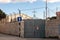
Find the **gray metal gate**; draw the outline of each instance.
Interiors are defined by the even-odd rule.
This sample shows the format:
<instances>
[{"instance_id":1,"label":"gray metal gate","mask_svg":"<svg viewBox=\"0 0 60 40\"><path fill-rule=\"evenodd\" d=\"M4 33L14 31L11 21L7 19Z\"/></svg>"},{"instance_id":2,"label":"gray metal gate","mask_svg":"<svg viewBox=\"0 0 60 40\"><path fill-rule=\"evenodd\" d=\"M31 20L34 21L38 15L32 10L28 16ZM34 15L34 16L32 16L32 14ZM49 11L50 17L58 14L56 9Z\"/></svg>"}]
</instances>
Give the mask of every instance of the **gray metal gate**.
<instances>
[{"instance_id":1,"label":"gray metal gate","mask_svg":"<svg viewBox=\"0 0 60 40\"><path fill-rule=\"evenodd\" d=\"M24 23L24 37L29 38L41 38L45 37L45 27L44 20L38 19L33 19L35 20L31 19L33 20L25 20Z\"/></svg>"}]
</instances>

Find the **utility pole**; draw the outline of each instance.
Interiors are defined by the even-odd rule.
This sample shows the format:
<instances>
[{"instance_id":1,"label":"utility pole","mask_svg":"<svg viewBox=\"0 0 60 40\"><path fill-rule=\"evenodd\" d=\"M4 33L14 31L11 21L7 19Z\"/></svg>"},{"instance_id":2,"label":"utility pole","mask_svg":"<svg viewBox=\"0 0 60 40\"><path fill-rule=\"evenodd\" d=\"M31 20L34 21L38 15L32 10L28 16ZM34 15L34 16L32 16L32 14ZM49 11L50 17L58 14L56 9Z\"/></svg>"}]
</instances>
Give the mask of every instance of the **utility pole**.
<instances>
[{"instance_id":1,"label":"utility pole","mask_svg":"<svg viewBox=\"0 0 60 40\"><path fill-rule=\"evenodd\" d=\"M19 13L20 18L21 16L21 11L22 10L18 9Z\"/></svg>"},{"instance_id":2,"label":"utility pole","mask_svg":"<svg viewBox=\"0 0 60 40\"><path fill-rule=\"evenodd\" d=\"M19 37L21 37L21 20L20 22L21 18L20 20L21 14L21 10L18 9L19 13L19 19L18 17L19 25Z\"/></svg>"},{"instance_id":3,"label":"utility pole","mask_svg":"<svg viewBox=\"0 0 60 40\"><path fill-rule=\"evenodd\" d=\"M46 28L47 23L47 0L46 1L46 14L45 25L45 32L46 30L47 31L47 29L46 29L47 27ZM45 34L46 37L46 31Z\"/></svg>"},{"instance_id":4,"label":"utility pole","mask_svg":"<svg viewBox=\"0 0 60 40\"><path fill-rule=\"evenodd\" d=\"M47 0L46 1L46 21L47 19Z\"/></svg>"},{"instance_id":5,"label":"utility pole","mask_svg":"<svg viewBox=\"0 0 60 40\"><path fill-rule=\"evenodd\" d=\"M34 12L33 16L34 20L36 18L36 14L35 16L36 11L34 9L33 14Z\"/></svg>"}]
</instances>

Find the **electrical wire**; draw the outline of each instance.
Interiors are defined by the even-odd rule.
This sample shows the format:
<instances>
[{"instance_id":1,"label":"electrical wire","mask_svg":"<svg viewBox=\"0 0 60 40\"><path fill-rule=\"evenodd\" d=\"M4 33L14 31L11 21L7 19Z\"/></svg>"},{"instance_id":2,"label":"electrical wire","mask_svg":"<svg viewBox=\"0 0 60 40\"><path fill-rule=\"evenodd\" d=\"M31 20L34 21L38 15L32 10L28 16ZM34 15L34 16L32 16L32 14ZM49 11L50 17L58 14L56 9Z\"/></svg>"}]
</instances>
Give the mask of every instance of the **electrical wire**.
<instances>
[{"instance_id":1,"label":"electrical wire","mask_svg":"<svg viewBox=\"0 0 60 40\"><path fill-rule=\"evenodd\" d=\"M33 10L42 9L46 7L39 7L41 8L37 8L27 9L21 9L21 11L26 11Z\"/></svg>"}]
</instances>

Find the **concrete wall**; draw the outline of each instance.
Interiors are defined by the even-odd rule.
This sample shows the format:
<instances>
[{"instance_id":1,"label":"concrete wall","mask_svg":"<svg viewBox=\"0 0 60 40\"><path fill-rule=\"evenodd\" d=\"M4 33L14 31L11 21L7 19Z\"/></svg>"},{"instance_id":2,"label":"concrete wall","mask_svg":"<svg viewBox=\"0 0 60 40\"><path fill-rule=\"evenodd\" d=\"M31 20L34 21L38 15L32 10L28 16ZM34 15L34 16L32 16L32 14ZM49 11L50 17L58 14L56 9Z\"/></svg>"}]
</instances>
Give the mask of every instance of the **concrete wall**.
<instances>
[{"instance_id":1,"label":"concrete wall","mask_svg":"<svg viewBox=\"0 0 60 40\"><path fill-rule=\"evenodd\" d=\"M60 20L55 19L51 20L48 20L46 24L46 28L45 25L45 21L41 19L33 19L35 20L31 19L26 19L28 20L25 20L21 22L21 26L20 27L18 22L6 23L2 24L4 23L0 23L0 33L10 34L13 35L17 35L18 37L19 33L19 27L21 28L20 35L21 33L21 37L45 37L46 34L46 37L53 36L59 36L60 38Z\"/></svg>"},{"instance_id":2,"label":"concrete wall","mask_svg":"<svg viewBox=\"0 0 60 40\"><path fill-rule=\"evenodd\" d=\"M59 30L58 32L59 28L58 30L59 21L56 19L52 19L54 20L47 20L45 30L46 37L50 37L48 36L54 37L59 35Z\"/></svg>"},{"instance_id":3,"label":"concrete wall","mask_svg":"<svg viewBox=\"0 0 60 40\"><path fill-rule=\"evenodd\" d=\"M1 23L0 24L0 33L9 34L13 35L17 35L18 37L19 34L19 27L21 27L21 32L20 30L21 34L22 37L22 33L25 31L22 30L24 26L23 20L21 23L21 26L19 26L18 22L13 22L15 23L11 22L13 23L3 23L5 24Z\"/></svg>"}]
</instances>

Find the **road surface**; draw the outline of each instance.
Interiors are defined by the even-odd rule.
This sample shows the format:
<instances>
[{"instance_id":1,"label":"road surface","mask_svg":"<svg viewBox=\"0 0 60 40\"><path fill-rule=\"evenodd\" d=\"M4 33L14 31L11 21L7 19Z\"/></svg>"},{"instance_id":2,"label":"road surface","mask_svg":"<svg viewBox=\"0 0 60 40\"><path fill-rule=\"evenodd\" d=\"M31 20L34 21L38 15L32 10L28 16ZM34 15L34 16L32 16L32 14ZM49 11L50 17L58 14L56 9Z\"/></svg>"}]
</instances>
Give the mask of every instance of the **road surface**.
<instances>
[{"instance_id":1,"label":"road surface","mask_svg":"<svg viewBox=\"0 0 60 40\"><path fill-rule=\"evenodd\" d=\"M0 40L60 40L58 39L48 39L36 38L21 38L14 36L2 34L0 34Z\"/></svg>"}]
</instances>

